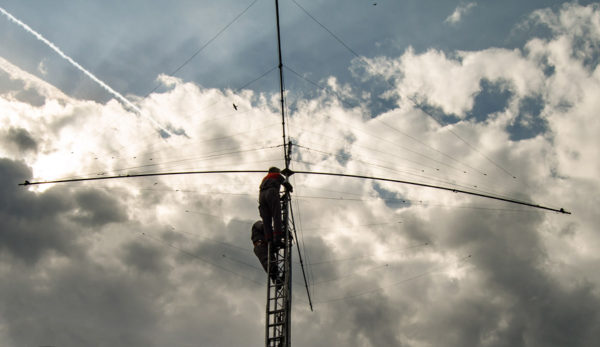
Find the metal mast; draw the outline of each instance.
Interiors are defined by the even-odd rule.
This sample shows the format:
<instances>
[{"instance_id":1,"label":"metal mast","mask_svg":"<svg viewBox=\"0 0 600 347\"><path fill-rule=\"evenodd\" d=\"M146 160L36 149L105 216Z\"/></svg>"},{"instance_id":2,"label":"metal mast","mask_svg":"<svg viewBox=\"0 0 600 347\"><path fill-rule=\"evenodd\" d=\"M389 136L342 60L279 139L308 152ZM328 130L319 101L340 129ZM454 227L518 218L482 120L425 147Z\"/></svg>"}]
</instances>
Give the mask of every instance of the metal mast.
<instances>
[{"instance_id":1,"label":"metal mast","mask_svg":"<svg viewBox=\"0 0 600 347\"><path fill-rule=\"evenodd\" d=\"M292 241L289 224L289 211L290 191L286 188L281 200L282 223L284 238L284 246L276 250L271 250L272 242L269 246L269 272L272 268L271 264L275 263L278 273L279 279L274 282L267 275L267 296L265 329L265 346L270 347L291 347L291 316L292 280L291 261ZM289 167L290 162L291 142L287 142L285 127L285 108L282 58L278 0L275 0L279 67L280 91L280 98L285 168L282 173L287 180L293 173Z\"/></svg>"}]
</instances>

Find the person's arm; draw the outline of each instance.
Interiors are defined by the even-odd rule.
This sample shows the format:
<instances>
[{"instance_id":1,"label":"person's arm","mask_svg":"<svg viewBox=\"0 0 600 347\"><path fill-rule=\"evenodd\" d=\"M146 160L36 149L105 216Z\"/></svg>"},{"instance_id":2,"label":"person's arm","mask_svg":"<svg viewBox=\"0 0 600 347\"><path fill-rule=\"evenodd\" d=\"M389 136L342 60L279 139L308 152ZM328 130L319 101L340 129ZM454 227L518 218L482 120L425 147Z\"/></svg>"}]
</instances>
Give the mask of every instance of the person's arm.
<instances>
[{"instance_id":1,"label":"person's arm","mask_svg":"<svg viewBox=\"0 0 600 347\"><path fill-rule=\"evenodd\" d=\"M284 181L282 183L290 193L293 192L293 187L290 182L286 179L284 177Z\"/></svg>"}]
</instances>

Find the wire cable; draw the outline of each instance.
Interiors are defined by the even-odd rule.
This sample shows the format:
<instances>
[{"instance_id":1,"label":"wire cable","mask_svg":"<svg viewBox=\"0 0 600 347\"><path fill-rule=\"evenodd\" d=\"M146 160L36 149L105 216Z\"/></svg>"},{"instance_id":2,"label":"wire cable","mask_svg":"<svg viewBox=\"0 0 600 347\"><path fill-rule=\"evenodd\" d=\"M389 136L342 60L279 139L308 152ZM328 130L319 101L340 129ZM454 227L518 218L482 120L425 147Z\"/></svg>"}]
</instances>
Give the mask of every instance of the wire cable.
<instances>
[{"instance_id":1,"label":"wire cable","mask_svg":"<svg viewBox=\"0 0 600 347\"><path fill-rule=\"evenodd\" d=\"M255 0L249 5L231 21L226 25L215 35L210 39L185 61L173 71L170 75L173 76L190 62L201 52L224 32L233 24L247 12L258 0ZM160 87L160 84L156 85L151 91L147 93L144 99L148 97L149 95Z\"/></svg>"},{"instance_id":2,"label":"wire cable","mask_svg":"<svg viewBox=\"0 0 600 347\"><path fill-rule=\"evenodd\" d=\"M467 185L464 183L458 183L455 181L450 181L429 176L421 174L419 174L425 170L412 169L417 171L420 173L412 173L408 171L399 170L389 167L365 161L357 158L353 158L354 161L368 165L374 167L386 170L391 172L403 174L424 179L430 180L431 182L447 184L462 188L469 189L479 192L502 197L508 198L509 197L496 193L495 193L478 188L478 185ZM305 146L295 145L301 148L323 154L338 158L343 158L343 156L328 152L317 150ZM439 171L439 168L434 170Z\"/></svg>"},{"instance_id":3,"label":"wire cable","mask_svg":"<svg viewBox=\"0 0 600 347\"><path fill-rule=\"evenodd\" d=\"M365 255L365 256L345 258L341 258L324 260L310 263L310 265L319 265L335 263L342 262L350 261L354 261L372 258L377 257L377 255ZM429 246L429 242L404 248L382 252L379 254L390 254L404 252L409 250L421 248Z\"/></svg>"},{"instance_id":4,"label":"wire cable","mask_svg":"<svg viewBox=\"0 0 600 347\"><path fill-rule=\"evenodd\" d=\"M319 21L295 0L292 0L293 3L297 5L300 9L316 23L320 26L326 31L337 41L349 51L353 55L360 61L364 64L368 66L368 63L355 51L340 38ZM452 134L467 145L472 149L479 154L488 161L514 179L518 178L510 172L499 164L486 155L450 128L449 130ZM436 121L439 125L444 126L438 119L418 106L418 105L412 98L408 97L407 99L413 101L414 106L422 110L426 114ZM393 88L390 82L386 80L387 83Z\"/></svg>"},{"instance_id":5,"label":"wire cable","mask_svg":"<svg viewBox=\"0 0 600 347\"><path fill-rule=\"evenodd\" d=\"M387 288L410 282L427 276L432 274L446 267L448 267L443 265L435 266L426 271L386 286L373 288L374 289L367 290L346 296L342 297L329 299L320 301L316 301L315 304L324 304L347 300L383 291ZM469 255L459 260L455 263L459 264L466 261L468 259L472 257Z\"/></svg>"},{"instance_id":6,"label":"wire cable","mask_svg":"<svg viewBox=\"0 0 600 347\"><path fill-rule=\"evenodd\" d=\"M320 22L295 0L291 1L296 5L308 16L316 23L320 26L326 31L336 40L342 45L350 52L356 57L360 59L360 56L340 38Z\"/></svg>"},{"instance_id":7,"label":"wire cable","mask_svg":"<svg viewBox=\"0 0 600 347\"><path fill-rule=\"evenodd\" d=\"M249 281L259 285L263 285L263 283L250 278L236 272L205 258L169 243L153 236L151 236L145 233L142 233L143 236L156 242L161 243L182 253L186 255L199 260L223 271L228 272Z\"/></svg>"},{"instance_id":8,"label":"wire cable","mask_svg":"<svg viewBox=\"0 0 600 347\"><path fill-rule=\"evenodd\" d=\"M389 141L380 137L359 129L355 127L350 126L350 128L363 133L367 135L389 143L404 150L408 151L412 153L423 157L427 159L437 163L451 168L459 171L464 172L464 170L454 167L451 165L430 157L424 154L408 148L401 146L394 142ZM338 93L334 91L331 91L327 88L321 86L315 82L308 79L287 66L285 67L300 78L317 87L327 92L334 93L342 103L348 105ZM337 122L347 126L347 123L338 120L332 117L331 119L335 120ZM470 167L469 166L459 161L463 166ZM476 171L481 172L480 170L475 169Z\"/></svg>"},{"instance_id":9,"label":"wire cable","mask_svg":"<svg viewBox=\"0 0 600 347\"><path fill-rule=\"evenodd\" d=\"M493 160L478 149L450 128L447 130L473 150L480 155L489 162L505 173L510 176L514 179L517 179L517 177L509 171ZM411 101L413 105L431 118L442 127L446 126L442 121L429 112L427 111L414 100L414 97L407 97L407 99Z\"/></svg>"}]
</instances>

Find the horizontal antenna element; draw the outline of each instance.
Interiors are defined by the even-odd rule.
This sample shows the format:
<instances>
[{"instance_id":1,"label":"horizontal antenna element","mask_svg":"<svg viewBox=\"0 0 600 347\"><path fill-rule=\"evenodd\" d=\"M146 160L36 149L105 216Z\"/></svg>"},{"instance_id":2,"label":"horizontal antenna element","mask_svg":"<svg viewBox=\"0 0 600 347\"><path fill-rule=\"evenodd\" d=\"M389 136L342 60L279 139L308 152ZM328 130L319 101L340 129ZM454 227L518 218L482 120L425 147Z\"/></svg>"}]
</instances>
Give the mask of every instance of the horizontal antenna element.
<instances>
[{"instance_id":1,"label":"horizontal antenna element","mask_svg":"<svg viewBox=\"0 0 600 347\"><path fill-rule=\"evenodd\" d=\"M404 184L442 190L496 200L545 210L570 215L571 213L562 208L558 209L520 200L500 197L489 194L479 193L466 190L405 180L400 180L387 178L348 174L323 172L303 171L293 171L297 174L332 176L354 178L365 179L388 182ZM21 186L76 182L140 177L166 176L179 175L204 174L228 174L251 173L260 173L264 174L266 170L213 170L211 171L190 171L172 172L154 173L134 174L110 176L64 179L59 180L30 182L26 180L24 183L18 184Z\"/></svg>"}]
</instances>

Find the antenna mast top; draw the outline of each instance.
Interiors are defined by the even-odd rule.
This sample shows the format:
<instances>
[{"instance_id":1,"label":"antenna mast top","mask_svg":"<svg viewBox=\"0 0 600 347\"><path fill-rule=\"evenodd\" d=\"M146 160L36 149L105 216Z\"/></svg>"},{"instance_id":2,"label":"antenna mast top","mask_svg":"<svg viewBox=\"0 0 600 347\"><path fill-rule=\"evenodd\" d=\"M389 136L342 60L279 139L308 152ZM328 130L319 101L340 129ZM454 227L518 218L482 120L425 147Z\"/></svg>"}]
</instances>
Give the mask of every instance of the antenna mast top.
<instances>
[{"instance_id":1,"label":"antenna mast top","mask_svg":"<svg viewBox=\"0 0 600 347\"><path fill-rule=\"evenodd\" d=\"M277 33L278 53L278 58L279 62L278 66L279 70L280 92L280 98L282 122L283 144L285 163L285 169L289 171L290 155L289 157L288 146L285 128L285 112L284 91L283 68L282 60L281 39L280 29L279 10L278 0L275 0L276 14Z\"/></svg>"}]
</instances>

